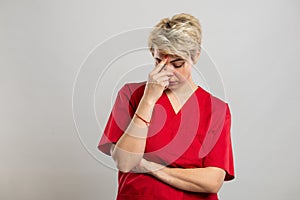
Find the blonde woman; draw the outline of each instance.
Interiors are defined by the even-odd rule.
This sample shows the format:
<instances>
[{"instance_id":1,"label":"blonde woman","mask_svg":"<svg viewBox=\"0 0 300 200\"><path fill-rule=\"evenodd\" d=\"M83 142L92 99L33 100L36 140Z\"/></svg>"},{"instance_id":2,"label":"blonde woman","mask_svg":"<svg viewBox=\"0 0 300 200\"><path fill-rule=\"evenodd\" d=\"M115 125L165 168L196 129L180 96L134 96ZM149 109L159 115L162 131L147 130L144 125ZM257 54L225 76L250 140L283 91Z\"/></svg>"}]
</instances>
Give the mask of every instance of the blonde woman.
<instances>
[{"instance_id":1,"label":"blonde woman","mask_svg":"<svg viewBox=\"0 0 300 200\"><path fill-rule=\"evenodd\" d=\"M118 178L118 189L117 200L167 200L218 199L218 193L224 181L234 180L234 166L230 132L231 116L228 104L214 96L195 83L192 79L191 73L193 64L197 62L200 56L201 46L201 27L198 19L189 14L181 13L169 18L162 19L153 29L149 36L149 49L156 63L153 69L148 75L148 81L137 83L127 83L120 90L98 146L100 150L113 158L119 171Z\"/></svg>"}]
</instances>

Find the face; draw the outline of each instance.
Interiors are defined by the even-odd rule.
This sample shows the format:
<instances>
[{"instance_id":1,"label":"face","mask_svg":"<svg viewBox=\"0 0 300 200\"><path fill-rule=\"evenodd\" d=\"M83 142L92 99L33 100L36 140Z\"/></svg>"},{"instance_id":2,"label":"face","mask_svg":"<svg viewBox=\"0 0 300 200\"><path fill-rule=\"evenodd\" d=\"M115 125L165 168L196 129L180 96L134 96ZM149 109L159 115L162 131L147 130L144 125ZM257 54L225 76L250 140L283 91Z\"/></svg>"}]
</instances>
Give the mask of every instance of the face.
<instances>
[{"instance_id":1,"label":"face","mask_svg":"<svg viewBox=\"0 0 300 200\"><path fill-rule=\"evenodd\" d=\"M191 60L187 60L175 55L168 55L169 58L163 70L173 71L174 72L174 76L170 77L169 86L169 88L174 88L174 89L179 87L191 80L191 76L192 62ZM155 65L156 65L162 61L166 55L154 50L153 56L155 60Z\"/></svg>"}]
</instances>

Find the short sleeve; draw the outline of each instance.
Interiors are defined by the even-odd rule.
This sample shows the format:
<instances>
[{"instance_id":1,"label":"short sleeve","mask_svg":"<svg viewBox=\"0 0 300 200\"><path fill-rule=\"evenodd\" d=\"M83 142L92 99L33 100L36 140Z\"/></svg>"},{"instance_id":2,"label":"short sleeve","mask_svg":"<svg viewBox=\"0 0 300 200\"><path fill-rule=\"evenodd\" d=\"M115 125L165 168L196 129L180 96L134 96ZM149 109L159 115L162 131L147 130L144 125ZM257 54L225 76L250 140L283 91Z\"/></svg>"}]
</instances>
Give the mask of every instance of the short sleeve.
<instances>
[{"instance_id":1,"label":"short sleeve","mask_svg":"<svg viewBox=\"0 0 300 200\"><path fill-rule=\"evenodd\" d=\"M225 181L228 181L234 179L234 165L233 154L231 138L231 115L229 107L227 103L226 104L226 109L225 120L222 120L223 124L224 124L219 136L214 146L211 150L204 158L203 166L206 167L218 167L224 169L226 172Z\"/></svg>"},{"instance_id":2,"label":"short sleeve","mask_svg":"<svg viewBox=\"0 0 300 200\"><path fill-rule=\"evenodd\" d=\"M129 87L125 84L118 92L116 99L108 120L105 127L103 134L98 145L98 149L104 153L108 155L110 155L110 151L111 145L117 142L118 140L122 135L128 126L130 122L134 112L133 107L130 102L131 97L131 93Z\"/></svg>"}]
</instances>

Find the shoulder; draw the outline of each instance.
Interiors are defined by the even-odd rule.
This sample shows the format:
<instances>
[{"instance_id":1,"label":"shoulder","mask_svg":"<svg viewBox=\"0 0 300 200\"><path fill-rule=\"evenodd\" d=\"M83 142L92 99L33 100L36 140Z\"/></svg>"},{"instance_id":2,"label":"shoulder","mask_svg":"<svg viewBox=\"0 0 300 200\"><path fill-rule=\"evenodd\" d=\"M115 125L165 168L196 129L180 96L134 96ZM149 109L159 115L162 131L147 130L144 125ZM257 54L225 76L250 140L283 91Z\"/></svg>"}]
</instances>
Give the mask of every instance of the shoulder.
<instances>
[{"instance_id":1,"label":"shoulder","mask_svg":"<svg viewBox=\"0 0 300 200\"><path fill-rule=\"evenodd\" d=\"M129 101L131 106L136 107L137 107L138 104L144 93L144 90L146 85L146 81L142 81L144 82L132 82L126 83L122 86L118 92L119 97L127 101Z\"/></svg>"},{"instance_id":2,"label":"shoulder","mask_svg":"<svg viewBox=\"0 0 300 200\"><path fill-rule=\"evenodd\" d=\"M131 97L132 95L143 94L146 83L146 81L142 81L144 82L132 82L126 83L120 88L119 93L120 94L127 95L125 96Z\"/></svg>"},{"instance_id":3,"label":"shoulder","mask_svg":"<svg viewBox=\"0 0 300 200\"><path fill-rule=\"evenodd\" d=\"M134 93L142 90L143 91L145 87L146 83L146 81L142 81L144 82L132 82L126 83L122 86L121 90L127 91L128 92L132 94Z\"/></svg>"},{"instance_id":4,"label":"shoulder","mask_svg":"<svg viewBox=\"0 0 300 200\"><path fill-rule=\"evenodd\" d=\"M199 88L198 97L203 103L204 100L205 104L204 102L206 108L210 108L211 112L225 113L230 114L230 112L229 105L227 101L220 98L198 85Z\"/></svg>"}]
</instances>

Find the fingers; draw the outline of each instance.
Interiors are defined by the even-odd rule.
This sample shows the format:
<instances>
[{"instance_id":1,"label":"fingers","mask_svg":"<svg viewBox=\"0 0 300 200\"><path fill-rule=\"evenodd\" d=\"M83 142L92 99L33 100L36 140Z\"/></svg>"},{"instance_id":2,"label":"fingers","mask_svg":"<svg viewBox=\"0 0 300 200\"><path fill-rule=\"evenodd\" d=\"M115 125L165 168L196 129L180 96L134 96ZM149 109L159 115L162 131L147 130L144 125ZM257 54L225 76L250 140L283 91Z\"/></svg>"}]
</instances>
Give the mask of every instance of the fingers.
<instances>
[{"instance_id":1,"label":"fingers","mask_svg":"<svg viewBox=\"0 0 300 200\"><path fill-rule=\"evenodd\" d=\"M170 77L174 75L173 72L166 71L162 71L162 72L152 75L153 80L154 79L158 79L162 77Z\"/></svg>"},{"instance_id":2,"label":"fingers","mask_svg":"<svg viewBox=\"0 0 300 200\"><path fill-rule=\"evenodd\" d=\"M163 70L164 66L167 62L168 57L166 56L160 63L156 65L154 69L149 73L148 78L148 79L144 95L149 96L146 98L149 98L153 100L153 102L155 102L159 99L163 92L169 85L169 81L174 74L172 70Z\"/></svg>"},{"instance_id":3,"label":"fingers","mask_svg":"<svg viewBox=\"0 0 300 200\"><path fill-rule=\"evenodd\" d=\"M164 68L166 63L168 59L168 56L164 56L166 57L158 64L156 64L158 65L154 68L153 73L157 73L161 72L163 68Z\"/></svg>"},{"instance_id":4,"label":"fingers","mask_svg":"<svg viewBox=\"0 0 300 200\"><path fill-rule=\"evenodd\" d=\"M163 80L162 85L164 88L165 89L167 89L169 85L169 81L164 81Z\"/></svg>"},{"instance_id":5,"label":"fingers","mask_svg":"<svg viewBox=\"0 0 300 200\"><path fill-rule=\"evenodd\" d=\"M153 75L149 77L149 83L153 83L158 84L165 86L167 84L168 86L169 82L170 79L172 75L173 77L173 73L172 72L164 71Z\"/></svg>"}]
</instances>

